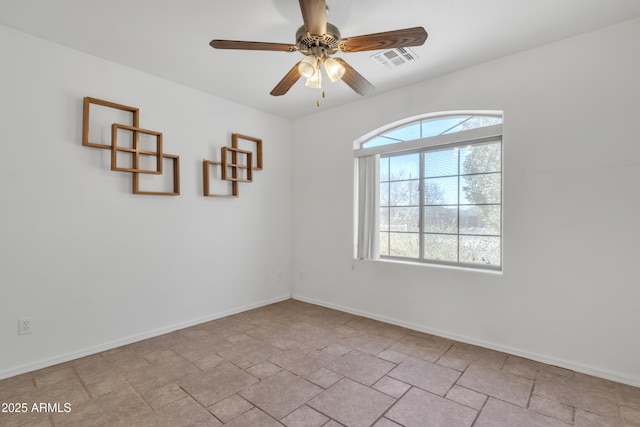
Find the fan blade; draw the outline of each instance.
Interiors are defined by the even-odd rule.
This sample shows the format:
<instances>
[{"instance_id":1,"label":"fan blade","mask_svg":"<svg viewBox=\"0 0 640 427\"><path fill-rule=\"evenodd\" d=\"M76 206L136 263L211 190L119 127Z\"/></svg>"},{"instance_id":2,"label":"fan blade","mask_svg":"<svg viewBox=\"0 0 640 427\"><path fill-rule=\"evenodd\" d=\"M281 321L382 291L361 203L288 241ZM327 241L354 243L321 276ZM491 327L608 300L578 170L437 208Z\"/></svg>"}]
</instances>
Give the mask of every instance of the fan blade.
<instances>
[{"instance_id":1,"label":"fan blade","mask_svg":"<svg viewBox=\"0 0 640 427\"><path fill-rule=\"evenodd\" d=\"M287 52L296 51L297 47L293 45L278 43L255 42L251 41L218 40L213 40L209 43L213 48L220 49L230 49L253 50L276 51L282 51Z\"/></svg>"},{"instance_id":2,"label":"fan blade","mask_svg":"<svg viewBox=\"0 0 640 427\"><path fill-rule=\"evenodd\" d=\"M422 27L415 27L404 29L391 31L358 36L342 39L340 43L340 50L346 52L355 52L413 46L418 46L424 44L428 36L426 30Z\"/></svg>"},{"instance_id":3,"label":"fan blade","mask_svg":"<svg viewBox=\"0 0 640 427\"><path fill-rule=\"evenodd\" d=\"M373 93L375 89L375 87L345 61L340 58L333 58L337 61L345 68L345 72L342 79L350 88L360 95L364 96Z\"/></svg>"},{"instance_id":4,"label":"fan blade","mask_svg":"<svg viewBox=\"0 0 640 427\"><path fill-rule=\"evenodd\" d=\"M299 0L301 10L306 30L313 35L324 35L326 32L326 22L327 12L325 0Z\"/></svg>"},{"instance_id":5,"label":"fan blade","mask_svg":"<svg viewBox=\"0 0 640 427\"><path fill-rule=\"evenodd\" d=\"M270 93L271 95L276 96L280 96L286 94L291 87L296 83L301 76L298 70L298 61L294 66L284 77L274 88Z\"/></svg>"}]
</instances>

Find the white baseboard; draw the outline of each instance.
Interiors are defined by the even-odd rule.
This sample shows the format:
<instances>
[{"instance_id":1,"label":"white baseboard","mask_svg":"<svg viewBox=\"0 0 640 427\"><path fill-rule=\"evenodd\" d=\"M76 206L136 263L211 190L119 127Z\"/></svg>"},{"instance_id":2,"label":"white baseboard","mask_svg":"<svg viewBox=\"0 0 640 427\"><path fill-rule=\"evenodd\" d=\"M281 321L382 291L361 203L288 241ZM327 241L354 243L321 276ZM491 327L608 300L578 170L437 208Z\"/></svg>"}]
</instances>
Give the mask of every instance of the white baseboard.
<instances>
[{"instance_id":1,"label":"white baseboard","mask_svg":"<svg viewBox=\"0 0 640 427\"><path fill-rule=\"evenodd\" d=\"M274 298L243 306L195 319L165 327L96 346L58 356L19 366L6 370L0 372L0 380L8 378L25 373L48 367L112 349L147 339L155 337L178 330L242 312L290 299L291 295L287 295Z\"/></svg>"},{"instance_id":2,"label":"white baseboard","mask_svg":"<svg viewBox=\"0 0 640 427\"><path fill-rule=\"evenodd\" d=\"M391 318L344 306L306 297L301 295L293 294L291 298L301 301L334 309L356 315L372 319L441 337L498 351L521 357L543 363L560 367L585 374L613 381L630 385L636 387L640 387L640 378L635 377L621 373L604 370L544 355L529 352L506 346L454 334Z\"/></svg>"}]
</instances>

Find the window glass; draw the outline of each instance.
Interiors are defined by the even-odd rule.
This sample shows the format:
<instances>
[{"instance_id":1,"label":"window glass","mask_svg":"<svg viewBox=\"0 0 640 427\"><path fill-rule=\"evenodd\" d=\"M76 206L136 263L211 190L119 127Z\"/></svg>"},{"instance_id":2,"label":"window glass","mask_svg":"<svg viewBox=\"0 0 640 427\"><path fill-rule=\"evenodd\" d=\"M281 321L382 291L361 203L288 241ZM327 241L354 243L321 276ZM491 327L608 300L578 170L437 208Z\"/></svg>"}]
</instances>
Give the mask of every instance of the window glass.
<instances>
[{"instance_id":1,"label":"window glass","mask_svg":"<svg viewBox=\"0 0 640 427\"><path fill-rule=\"evenodd\" d=\"M431 233L457 233L458 227L458 207L436 206L424 206L424 231Z\"/></svg>"},{"instance_id":2,"label":"window glass","mask_svg":"<svg viewBox=\"0 0 640 427\"><path fill-rule=\"evenodd\" d=\"M390 233L389 246L389 256L395 257L412 258L418 258L419 250L419 233L395 233Z\"/></svg>"},{"instance_id":3,"label":"window glass","mask_svg":"<svg viewBox=\"0 0 640 427\"><path fill-rule=\"evenodd\" d=\"M380 231L383 232L388 232L390 228L390 208L386 207L381 207L380 210L380 218L379 216L380 224Z\"/></svg>"},{"instance_id":4,"label":"window glass","mask_svg":"<svg viewBox=\"0 0 640 427\"><path fill-rule=\"evenodd\" d=\"M415 123L392 130L384 134L384 137L389 138L395 139L401 141L409 141L419 139L421 138L421 131L419 123Z\"/></svg>"},{"instance_id":5,"label":"window glass","mask_svg":"<svg viewBox=\"0 0 640 427\"><path fill-rule=\"evenodd\" d=\"M501 210L499 205L481 205L479 206L461 206L459 212L460 230L460 234L491 235L496 236L500 234L501 214Z\"/></svg>"},{"instance_id":6,"label":"window glass","mask_svg":"<svg viewBox=\"0 0 640 427\"><path fill-rule=\"evenodd\" d=\"M455 116L437 117L421 120L384 131L361 144L361 148L368 148L382 146L403 141L411 141L445 134L449 134L477 128L495 125L502 123L502 118L498 117L475 115L453 115Z\"/></svg>"},{"instance_id":7,"label":"window glass","mask_svg":"<svg viewBox=\"0 0 640 427\"><path fill-rule=\"evenodd\" d=\"M458 253L458 237L454 235L430 234L424 234L424 259L430 260L457 262L458 258L457 251Z\"/></svg>"},{"instance_id":8,"label":"window glass","mask_svg":"<svg viewBox=\"0 0 640 427\"><path fill-rule=\"evenodd\" d=\"M379 235L378 251L381 257L422 262L500 269L502 260L502 140L500 128L492 128L483 133L473 129L502 124L502 117L474 114L457 114L419 120L383 132L361 144L362 149L384 145L384 149L362 152L361 156L379 155L378 197L373 204L379 215L375 230ZM448 134L466 131L470 137L445 138ZM403 144L405 151L392 147L396 144Z\"/></svg>"},{"instance_id":9,"label":"window glass","mask_svg":"<svg viewBox=\"0 0 640 427\"><path fill-rule=\"evenodd\" d=\"M495 125L502 123L502 118L496 117L477 116L473 116L461 122L455 126L446 131L445 133L453 133L476 128Z\"/></svg>"},{"instance_id":10,"label":"window glass","mask_svg":"<svg viewBox=\"0 0 640 427\"><path fill-rule=\"evenodd\" d=\"M413 154L397 155L389 158L389 179L392 181L412 179L418 179L419 175L419 156L418 152Z\"/></svg>"},{"instance_id":11,"label":"window glass","mask_svg":"<svg viewBox=\"0 0 640 427\"><path fill-rule=\"evenodd\" d=\"M417 207L400 207L390 208L390 227L392 231L413 232L419 232L419 208Z\"/></svg>"},{"instance_id":12,"label":"window glass","mask_svg":"<svg viewBox=\"0 0 640 427\"><path fill-rule=\"evenodd\" d=\"M380 232L379 245L379 252L380 256L389 256L389 232Z\"/></svg>"},{"instance_id":13,"label":"window glass","mask_svg":"<svg viewBox=\"0 0 640 427\"><path fill-rule=\"evenodd\" d=\"M461 123L469 119L469 116L462 116L460 117L436 118L428 120L422 121L422 138L437 136L446 133L451 130L457 127Z\"/></svg>"},{"instance_id":14,"label":"window glass","mask_svg":"<svg viewBox=\"0 0 640 427\"><path fill-rule=\"evenodd\" d=\"M501 147L501 143L492 143L488 144L482 144L464 147L460 149L460 162L463 174L470 174L494 172L500 171L501 167L501 157L500 153Z\"/></svg>"},{"instance_id":15,"label":"window glass","mask_svg":"<svg viewBox=\"0 0 640 427\"><path fill-rule=\"evenodd\" d=\"M384 157L380 159L380 169L379 167L380 173L380 180L383 181L389 181L389 159L388 157Z\"/></svg>"},{"instance_id":16,"label":"window glass","mask_svg":"<svg viewBox=\"0 0 640 427\"><path fill-rule=\"evenodd\" d=\"M460 177L460 192L461 204L499 204L501 197L501 173L490 173L492 174L468 175Z\"/></svg>"},{"instance_id":17,"label":"window glass","mask_svg":"<svg viewBox=\"0 0 640 427\"><path fill-rule=\"evenodd\" d=\"M500 237L465 236L460 236L460 262L490 265L500 265Z\"/></svg>"},{"instance_id":18,"label":"window glass","mask_svg":"<svg viewBox=\"0 0 640 427\"><path fill-rule=\"evenodd\" d=\"M382 182L381 180L379 189L380 201L380 206L389 206L389 190L390 184L387 182Z\"/></svg>"},{"instance_id":19,"label":"window glass","mask_svg":"<svg viewBox=\"0 0 640 427\"><path fill-rule=\"evenodd\" d=\"M424 203L426 205L458 205L458 183L459 179L456 175L452 177L434 178L424 179L424 196L425 194Z\"/></svg>"},{"instance_id":20,"label":"window glass","mask_svg":"<svg viewBox=\"0 0 640 427\"><path fill-rule=\"evenodd\" d=\"M436 177L457 175L459 166L458 161L459 150L456 148L452 148L448 149L431 151L424 154L424 169L425 167L424 176L427 177Z\"/></svg>"}]
</instances>

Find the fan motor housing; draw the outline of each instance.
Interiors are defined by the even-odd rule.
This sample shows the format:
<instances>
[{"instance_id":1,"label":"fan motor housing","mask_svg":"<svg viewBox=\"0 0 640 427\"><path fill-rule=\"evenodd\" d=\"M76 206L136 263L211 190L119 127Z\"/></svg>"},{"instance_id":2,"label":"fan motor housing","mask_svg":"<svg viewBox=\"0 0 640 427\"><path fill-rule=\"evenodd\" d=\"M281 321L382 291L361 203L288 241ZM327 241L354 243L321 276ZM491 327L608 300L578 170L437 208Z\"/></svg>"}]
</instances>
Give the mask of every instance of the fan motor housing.
<instances>
[{"instance_id":1,"label":"fan motor housing","mask_svg":"<svg viewBox=\"0 0 640 427\"><path fill-rule=\"evenodd\" d=\"M317 56L326 57L336 52L338 48L341 37L338 28L332 24L326 23L327 32L323 35L315 35L308 32L303 24L296 32L296 43L299 52L305 55L315 54Z\"/></svg>"}]
</instances>

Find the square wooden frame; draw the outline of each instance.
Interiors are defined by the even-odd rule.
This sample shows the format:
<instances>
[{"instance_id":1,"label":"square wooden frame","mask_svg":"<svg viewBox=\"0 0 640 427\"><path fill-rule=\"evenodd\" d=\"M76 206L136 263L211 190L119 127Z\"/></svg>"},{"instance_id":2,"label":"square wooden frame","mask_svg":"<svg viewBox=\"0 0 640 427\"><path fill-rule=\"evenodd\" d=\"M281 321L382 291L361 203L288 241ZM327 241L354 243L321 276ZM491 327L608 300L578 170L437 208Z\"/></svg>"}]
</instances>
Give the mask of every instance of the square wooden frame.
<instances>
[{"instance_id":1,"label":"square wooden frame","mask_svg":"<svg viewBox=\"0 0 640 427\"><path fill-rule=\"evenodd\" d=\"M224 180L238 182L252 182L252 158L253 152L231 147L222 147L222 179ZM238 178L238 169L246 169L247 173L246 179L242 179ZM238 164L238 155L242 155L246 156L246 164ZM231 163L227 163L228 152L231 152ZM231 177L228 173L227 168L231 168Z\"/></svg>"},{"instance_id":2,"label":"square wooden frame","mask_svg":"<svg viewBox=\"0 0 640 427\"><path fill-rule=\"evenodd\" d=\"M132 115L131 125L135 127L139 127L139 109L137 108L111 102L90 97L85 97L83 105L83 124L82 145L96 148L111 149L111 145L103 144L89 141L90 115L91 104L98 105L123 111L130 112Z\"/></svg>"},{"instance_id":3,"label":"square wooden frame","mask_svg":"<svg viewBox=\"0 0 640 427\"><path fill-rule=\"evenodd\" d=\"M162 133L150 130L142 129L138 127L114 123L112 126L111 138L112 136L111 153L111 170L127 172L153 174L162 174ZM138 134L141 133L156 136L156 151L139 150L139 141ZM133 132L133 148L122 147L118 147L117 142L117 137L118 129L128 130ZM139 169L139 158L140 154L157 156L156 166L156 170L149 170ZM132 168L123 168L117 166L117 155L118 151L131 153L134 156Z\"/></svg>"},{"instance_id":4,"label":"square wooden frame","mask_svg":"<svg viewBox=\"0 0 640 427\"><path fill-rule=\"evenodd\" d=\"M238 181L231 181L231 194L214 194L210 193L210 174L209 170L211 165L216 166L221 166L224 171L224 166L223 162L212 161L208 160L203 160L203 191L205 197L226 197L230 198L239 196L238 187Z\"/></svg>"},{"instance_id":5,"label":"square wooden frame","mask_svg":"<svg viewBox=\"0 0 640 427\"><path fill-rule=\"evenodd\" d=\"M238 140L241 139L255 142L255 159L256 163L255 167L252 163L252 170L263 170L263 150L262 139L235 133L232 133L232 148L238 149L239 145Z\"/></svg>"},{"instance_id":6,"label":"square wooden frame","mask_svg":"<svg viewBox=\"0 0 640 427\"><path fill-rule=\"evenodd\" d=\"M139 188L139 173L133 171L133 194L148 195L154 195L175 196L180 195L180 165L180 160L179 156L165 153L164 152L160 158L168 158L173 159L173 192L164 192L142 191ZM140 153L142 154L149 155L146 153Z\"/></svg>"}]
</instances>

